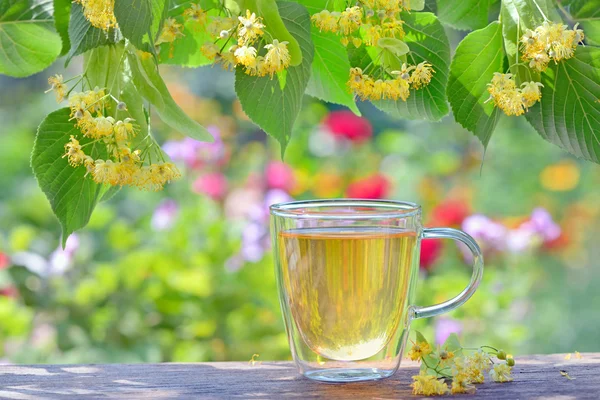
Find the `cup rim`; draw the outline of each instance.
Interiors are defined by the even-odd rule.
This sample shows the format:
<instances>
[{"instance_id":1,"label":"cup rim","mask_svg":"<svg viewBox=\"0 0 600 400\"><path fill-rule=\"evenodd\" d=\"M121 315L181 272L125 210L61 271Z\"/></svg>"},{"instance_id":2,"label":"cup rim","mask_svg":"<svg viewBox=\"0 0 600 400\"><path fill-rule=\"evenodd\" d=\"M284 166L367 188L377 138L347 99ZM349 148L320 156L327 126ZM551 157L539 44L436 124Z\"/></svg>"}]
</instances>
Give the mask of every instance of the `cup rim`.
<instances>
[{"instance_id":1,"label":"cup rim","mask_svg":"<svg viewBox=\"0 0 600 400\"><path fill-rule=\"evenodd\" d=\"M341 199L320 199L293 201L273 204L269 207L271 215L275 216L298 219L323 219L327 220L348 219L376 219L405 218L417 215L421 212L421 206L415 203L406 201L343 198ZM346 211L323 211L322 208L333 207L343 207L345 206L350 208L369 207L374 210L357 210L357 212L349 213ZM317 208L320 210L309 210L312 208Z\"/></svg>"}]
</instances>

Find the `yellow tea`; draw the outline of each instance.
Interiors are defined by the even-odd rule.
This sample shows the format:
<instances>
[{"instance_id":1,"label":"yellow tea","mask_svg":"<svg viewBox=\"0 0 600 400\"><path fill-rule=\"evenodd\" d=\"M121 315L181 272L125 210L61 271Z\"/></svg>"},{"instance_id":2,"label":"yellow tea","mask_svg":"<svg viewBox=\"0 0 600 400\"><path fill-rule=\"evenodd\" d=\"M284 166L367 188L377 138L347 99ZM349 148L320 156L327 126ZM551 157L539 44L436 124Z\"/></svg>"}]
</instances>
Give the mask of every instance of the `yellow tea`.
<instances>
[{"instance_id":1,"label":"yellow tea","mask_svg":"<svg viewBox=\"0 0 600 400\"><path fill-rule=\"evenodd\" d=\"M417 238L415 233L396 228L369 227L326 228L297 229L280 232L280 253L283 283L287 290L287 300L297 328L306 344L315 352L329 359L344 361L359 360L371 357L382 350L397 330L401 317L401 312L407 308L407 293Z\"/></svg>"}]
</instances>

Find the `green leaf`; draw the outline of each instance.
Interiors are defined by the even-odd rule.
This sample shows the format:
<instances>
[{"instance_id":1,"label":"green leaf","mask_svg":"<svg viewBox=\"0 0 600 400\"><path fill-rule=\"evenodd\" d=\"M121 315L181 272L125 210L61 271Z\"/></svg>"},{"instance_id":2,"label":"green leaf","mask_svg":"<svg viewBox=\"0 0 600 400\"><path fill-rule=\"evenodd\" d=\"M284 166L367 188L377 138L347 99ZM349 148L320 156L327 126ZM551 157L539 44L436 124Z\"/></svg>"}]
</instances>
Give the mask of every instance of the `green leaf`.
<instances>
[{"instance_id":1,"label":"green leaf","mask_svg":"<svg viewBox=\"0 0 600 400\"><path fill-rule=\"evenodd\" d=\"M64 146L69 141L70 135L78 135L79 131L69 119L70 109L62 108L50 114L43 120L38 129L32 153L31 164L36 178L40 187L48 199L54 213L59 220L62 227L62 237L63 247L70 234L86 225L99 199L109 190L108 186L96 184L90 177L84 177L86 170L83 166L74 168L69 165L67 159L63 157L65 150ZM102 153L103 146L93 146L91 152L95 157L105 158L107 153ZM84 145L92 141L82 137L80 143Z\"/></svg>"},{"instance_id":2,"label":"green leaf","mask_svg":"<svg viewBox=\"0 0 600 400\"><path fill-rule=\"evenodd\" d=\"M415 331L416 338L416 342L420 343L424 343L423 342L428 344L428 342L425 337L424 337L420 331Z\"/></svg>"},{"instance_id":3,"label":"green leaf","mask_svg":"<svg viewBox=\"0 0 600 400\"><path fill-rule=\"evenodd\" d=\"M209 132L202 126L185 114L172 98L153 60L149 58L144 60L140 59L135 52L131 48L127 55L128 62L131 68L133 82L141 95L152 104L163 121L172 128L187 136L204 141L212 141L213 139Z\"/></svg>"},{"instance_id":4,"label":"green leaf","mask_svg":"<svg viewBox=\"0 0 600 400\"><path fill-rule=\"evenodd\" d=\"M296 2L304 6L311 15L321 12L322 10L337 11L343 11L347 6L347 2L344 0L298 0Z\"/></svg>"},{"instance_id":5,"label":"green leaf","mask_svg":"<svg viewBox=\"0 0 600 400\"><path fill-rule=\"evenodd\" d=\"M543 87L541 102L532 107L526 115L527 119L544 139L579 157L600 163L600 48L588 47L578 47L574 58L556 64L551 63L547 71L541 75Z\"/></svg>"},{"instance_id":6,"label":"green leaf","mask_svg":"<svg viewBox=\"0 0 600 400\"><path fill-rule=\"evenodd\" d=\"M457 352L462 350L462 347L459 341L458 337L455 333L451 333L441 347L441 348L446 350L447 351Z\"/></svg>"},{"instance_id":7,"label":"green leaf","mask_svg":"<svg viewBox=\"0 0 600 400\"><path fill-rule=\"evenodd\" d=\"M519 43L520 37L525 33L526 29L534 29L543 23L544 18L540 10L552 21L560 21L560 17L557 12L551 0L503 0L501 8L501 17L505 49L509 62L511 73L515 75L515 78L518 84L528 81L539 81L539 73L529 69L527 65L523 64L518 55Z\"/></svg>"},{"instance_id":8,"label":"green leaf","mask_svg":"<svg viewBox=\"0 0 600 400\"><path fill-rule=\"evenodd\" d=\"M385 51L388 51L395 56L399 57L408 53L410 49L407 44L403 41L396 38L386 38L388 37L379 39L377 43L377 47Z\"/></svg>"},{"instance_id":9,"label":"green leaf","mask_svg":"<svg viewBox=\"0 0 600 400\"><path fill-rule=\"evenodd\" d=\"M566 9L575 20L588 19L588 20L595 19L600 19L600 0L564 0L560 2L562 6Z\"/></svg>"},{"instance_id":10,"label":"green leaf","mask_svg":"<svg viewBox=\"0 0 600 400\"><path fill-rule=\"evenodd\" d=\"M88 20L84 17L82 6L76 3L72 5L70 22L68 30L71 44L71 48L67 56L66 64L70 61L72 57L83 53L94 48L119 42L122 38L118 29L111 29L107 32L92 26Z\"/></svg>"},{"instance_id":11,"label":"green leaf","mask_svg":"<svg viewBox=\"0 0 600 400\"><path fill-rule=\"evenodd\" d=\"M307 88L307 94L325 101L343 105L349 108L359 116L360 113L355 103L353 94L348 90L347 83L349 79L350 64L346 48L340 42L340 37L332 33L320 32L314 26L311 30L311 35L314 46L314 57L311 69L311 76Z\"/></svg>"},{"instance_id":12,"label":"green leaf","mask_svg":"<svg viewBox=\"0 0 600 400\"><path fill-rule=\"evenodd\" d=\"M411 93L406 102L402 101L383 100L374 102L374 106L395 117L413 119L423 119L431 121L438 121L449 112L446 96L446 87L448 79L448 72L450 61L450 50L448 40L443 27L434 14L421 12L414 12L409 14L403 12L402 17L406 34L404 41L409 47L411 51L407 56L408 63L415 65L424 61L429 62L435 71L430 84L419 90L411 89Z\"/></svg>"},{"instance_id":13,"label":"green leaf","mask_svg":"<svg viewBox=\"0 0 600 400\"><path fill-rule=\"evenodd\" d=\"M425 7L425 0L409 0L408 4L411 11L422 11Z\"/></svg>"},{"instance_id":14,"label":"green leaf","mask_svg":"<svg viewBox=\"0 0 600 400\"><path fill-rule=\"evenodd\" d=\"M126 38L138 48L143 49L143 37L150 32L153 20L152 15L152 7L151 0L119 0L114 2L114 13L122 35Z\"/></svg>"},{"instance_id":15,"label":"green leaf","mask_svg":"<svg viewBox=\"0 0 600 400\"><path fill-rule=\"evenodd\" d=\"M488 17L491 6L499 1L497 0L464 0L460 1L450 0L437 0L438 18L445 24L452 26L453 28L465 30L473 30L485 27L488 23Z\"/></svg>"},{"instance_id":16,"label":"green leaf","mask_svg":"<svg viewBox=\"0 0 600 400\"><path fill-rule=\"evenodd\" d=\"M463 127L476 135L486 148L500 115L499 109L495 107L492 102L487 102L490 96L487 90L487 85L492 79L494 72L503 72L505 56L503 46L502 28L499 22L493 22L486 28L472 32L463 39L458 46L450 67L450 75L447 90L448 98L456 121L460 123Z\"/></svg>"},{"instance_id":17,"label":"green leaf","mask_svg":"<svg viewBox=\"0 0 600 400\"><path fill-rule=\"evenodd\" d=\"M60 56L67 54L70 49L70 41L68 31L72 0L54 0L54 22L56 31L58 32L62 41L62 48L60 54Z\"/></svg>"},{"instance_id":18,"label":"green leaf","mask_svg":"<svg viewBox=\"0 0 600 400\"><path fill-rule=\"evenodd\" d=\"M582 21L580 25L583 30L586 37L585 42L589 45L600 46L600 20L591 20L589 21Z\"/></svg>"},{"instance_id":19,"label":"green leaf","mask_svg":"<svg viewBox=\"0 0 600 400\"><path fill-rule=\"evenodd\" d=\"M0 4L0 73L16 77L25 77L41 71L49 66L60 54L62 45L60 37L55 30L52 15L53 7L52 0L3 0Z\"/></svg>"},{"instance_id":20,"label":"green leaf","mask_svg":"<svg viewBox=\"0 0 600 400\"><path fill-rule=\"evenodd\" d=\"M287 83L284 89L282 90L277 79L271 79L267 77L253 77L245 74L239 66L236 72L235 89L244 111L251 119L255 123L267 133L277 139L281 145L282 156L290 139L294 123L301 108L303 96L310 77L310 70L314 52L312 43L310 39L310 21L309 16L305 8L297 3L278 2L279 11L284 23L289 31L299 42L303 56L302 63L298 66L288 68L286 79Z\"/></svg>"}]
</instances>

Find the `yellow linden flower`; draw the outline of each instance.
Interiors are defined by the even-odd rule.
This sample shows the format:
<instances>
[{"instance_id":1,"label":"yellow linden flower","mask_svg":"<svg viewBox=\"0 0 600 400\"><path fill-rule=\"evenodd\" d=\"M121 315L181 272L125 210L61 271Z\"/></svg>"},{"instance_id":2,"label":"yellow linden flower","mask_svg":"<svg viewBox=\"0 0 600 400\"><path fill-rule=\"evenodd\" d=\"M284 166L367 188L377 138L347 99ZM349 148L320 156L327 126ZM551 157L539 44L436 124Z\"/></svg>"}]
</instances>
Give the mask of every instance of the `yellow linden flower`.
<instances>
[{"instance_id":1,"label":"yellow linden flower","mask_svg":"<svg viewBox=\"0 0 600 400\"><path fill-rule=\"evenodd\" d=\"M410 81L411 85L414 89L418 89L429 84L431 82L432 74L436 72L432 68L431 64L424 62L420 62L415 68L412 73L410 77Z\"/></svg>"},{"instance_id":2,"label":"yellow linden flower","mask_svg":"<svg viewBox=\"0 0 600 400\"><path fill-rule=\"evenodd\" d=\"M342 37L340 40L341 44L346 47L349 44L350 40L348 37Z\"/></svg>"},{"instance_id":3,"label":"yellow linden flower","mask_svg":"<svg viewBox=\"0 0 600 400\"><path fill-rule=\"evenodd\" d=\"M268 50L265 56L265 64L271 76L275 73L281 71L289 66L291 58L289 51L287 47L288 42L286 41L279 42L277 39L274 39L272 43L264 46Z\"/></svg>"},{"instance_id":4,"label":"yellow linden flower","mask_svg":"<svg viewBox=\"0 0 600 400\"><path fill-rule=\"evenodd\" d=\"M107 160L105 161L100 159L95 161L94 165L94 169L92 172L92 177L96 183L106 183L112 185L116 185L119 181L119 172L116 164L111 160Z\"/></svg>"},{"instance_id":5,"label":"yellow linden flower","mask_svg":"<svg viewBox=\"0 0 600 400\"><path fill-rule=\"evenodd\" d=\"M150 181L155 184L162 184L167 183L180 178L181 176L180 172L174 164L169 162L160 162L155 164L151 164L149 167Z\"/></svg>"},{"instance_id":6,"label":"yellow linden flower","mask_svg":"<svg viewBox=\"0 0 600 400\"><path fill-rule=\"evenodd\" d=\"M348 35L356 31L360 28L362 19L362 8L358 6L354 6L352 7L346 8L346 10L342 12L338 20L340 30L344 35Z\"/></svg>"},{"instance_id":7,"label":"yellow linden flower","mask_svg":"<svg viewBox=\"0 0 600 400\"><path fill-rule=\"evenodd\" d=\"M182 31L183 25L179 23L173 18L167 18L164 22L162 30L160 35L156 42L156 46L163 43L170 43L174 42L178 38L184 36Z\"/></svg>"},{"instance_id":8,"label":"yellow linden flower","mask_svg":"<svg viewBox=\"0 0 600 400\"><path fill-rule=\"evenodd\" d=\"M577 29L577 25L571 30L565 24L546 21L534 30L527 30L520 39L522 55L523 60L528 61L530 68L540 71L545 71L550 60L557 62L567 59L572 58L578 45L584 38L584 34L581 29Z\"/></svg>"},{"instance_id":9,"label":"yellow linden flower","mask_svg":"<svg viewBox=\"0 0 600 400\"><path fill-rule=\"evenodd\" d=\"M381 31L382 36L387 37L402 39L405 35L402 25L402 21L396 20L391 21L383 23Z\"/></svg>"},{"instance_id":10,"label":"yellow linden flower","mask_svg":"<svg viewBox=\"0 0 600 400\"><path fill-rule=\"evenodd\" d=\"M387 93L387 97L394 100L403 99L401 100L406 101L410 94L409 85L408 81L401 78L396 79L387 81L388 83Z\"/></svg>"},{"instance_id":11,"label":"yellow linden flower","mask_svg":"<svg viewBox=\"0 0 600 400\"><path fill-rule=\"evenodd\" d=\"M459 373L454 376L453 377L451 389L451 394L456 394L465 393L472 394L476 392L476 386L472 385L468 377L465 373Z\"/></svg>"},{"instance_id":12,"label":"yellow linden flower","mask_svg":"<svg viewBox=\"0 0 600 400\"><path fill-rule=\"evenodd\" d=\"M426 356L432 352L432 350L430 346L427 342L417 342L415 343L414 343L408 354L408 356L411 360L415 361L419 360L423 357Z\"/></svg>"},{"instance_id":13,"label":"yellow linden flower","mask_svg":"<svg viewBox=\"0 0 600 400\"><path fill-rule=\"evenodd\" d=\"M544 87L540 82L536 82L530 81L532 82L526 82L522 84L521 92L523 99L524 104L526 108L533 106L537 102L541 100L541 94L540 87Z\"/></svg>"},{"instance_id":14,"label":"yellow linden flower","mask_svg":"<svg viewBox=\"0 0 600 400\"><path fill-rule=\"evenodd\" d=\"M331 32L335 33L339 31L338 18L342 15L339 13L332 13L328 10L324 10L320 12L315 14L311 18L313 23L320 31Z\"/></svg>"},{"instance_id":15,"label":"yellow linden flower","mask_svg":"<svg viewBox=\"0 0 600 400\"><path fill-rule=\"evenodd\" d=\"M84 17L89 21L92 26L107 31L111 28L117 27L117 22L114 13L114 0L75 0L73 1L82 5Z\"/></svg>"},{"instance_id":16,"label":"yellow linden flower","mask_svg":"<svg viewBox=\"0 0 600 400\"><path fill-rule=\"evenodd\" d=\"M183 15L188 18L200 24L205 24L207 20L207 16L206 11L201 8L200 4L196 4L192 3L189 8L184 11Z\"/></svg>"},{"instance_id":17,"label":"yellow linden flower","mask_svg":"<svg viewBox=\"0 0 600 400\"><path fill-rule=\"evenodd\" d=\"M265 26L262 22L262 18L257 17L255 13L251 13L250 10L246 10L246 17L239 16L238 19L240 23L238 29L238 34L240 46L241 45L248 43L252 41L256 38L262 36L264 32L262 30Z\"/></svg>"},{"instance_id":18,"label":"yellow linden flower","mask_svg":"<svg viewBox=\"0 0 600 400\"><path fill-rule=\"evenodd\" d=\"M428 375L422 372L420 374L412 377L414 382L410 385L413 389L413 394L418 395L432 396L433 395L443 395L448 393L448 387L446 383L436 377L432 375Z\"/></svg>"},{"instance_id":19,"label":"yellow linden flower","mask_svg":"<svg viewBox=\"0 0 600 400\"><path fill-rule=\"evenodd\" d=\"M237 60L234 54L236 50L235 46L231 46L233 47L228 51L224 52L217 56L216 60L221 64L223 69L228 70L234 70L236 65L237 65Z\"/></svg>"},{"instance_id":20,"label":"yellow linden flower","mask_svg":"<svg viewBox=\"0 0 600 400\"><path fill-rule=\"evenodd\" d=\"M113 133L114 123L114 119L111 117L105 117L101 116L96 118L95 119L95 129L91 130L89 133L91 137L98 138L109 136Z\"/></svg>"},{"instance_id":21,"label":"yellow linden flower","mask_svg":"<svg viewBox=\"0 0 600 400\"><path fill-rule=\"evenodd\" d=\"M248 66L256 64L257 49L251 46L247 46L243 45L245 46L241 46L235 50L234 54L236 58L237 62L247 67Z\"/></svg>"},{"instance_id":22,"label":"yellow linden flower","mask_svg":"<svg viewBox=\"0 0 600 400\"><path fill-rule=\"evenodd\" d=\"M494 382L499 382L503 383L505 382L509 382L513 380L511 373L512 368L505 363L499 363L495 364L489 374L491 378Z\"/></svg>"},{"instance_id":23,"label":"yellow linden flower","mask_svg":"<svg viewBox=\"0 0 600 400\"><path fill-rule=\"evenodd\" d=\"M86 157L78 140L71 134L70 140L65 146L66 153L62 157L68 157L68 161L71 166L75 167L81 165L85 161Z\"/></svg>"},{"instance_id":24,"label":"yellow linden flower","mask_svg":"<svg viewBox=\"0 0 600 400\"><path fill-rule=\"evenodd\" d=\"M215 43L211 42L205 42L201 47L200 49L203 55L207 57L208 59L213 60L216 58L219 53L220 49Z\"/></svg>"},{"instance_id":25,"label":"yellow linden flower","mask_svg":"<svg viewBox=\"0 0 600 400\"><path fill-rule=\"evenodd\" d=\"M136 133L135 129L132 123L133 119L129 118L124 119L126 120L121 121L117 121L114 125L114 129L115 139L118 143L126 141L131 137L135 137Z\"/></svg>"},{"instance_id":26,"label":"yellow linden flower","mask_svg":"<svg viewBox=\"0 0 600 400\"><path fill-rule=\"evenodd\" d=\"M352 40L353 45L357 48L361 46L362 44L362 39L357 37L353 37Z\"/></svg>"},{"instance_id":27,"label":"yellow linden flower","mask_svg":"<svg viewBox=\"0 0 600 400\"><path fill-rule=\"evenodd\" d=\"M45 92L54 91L56 97L56 101L60 103L64 100L67 90L67 86L63 82L63 75L57 74L48 78L48 82L51 86L51 88Z\"/></svg>"}]
</instances>

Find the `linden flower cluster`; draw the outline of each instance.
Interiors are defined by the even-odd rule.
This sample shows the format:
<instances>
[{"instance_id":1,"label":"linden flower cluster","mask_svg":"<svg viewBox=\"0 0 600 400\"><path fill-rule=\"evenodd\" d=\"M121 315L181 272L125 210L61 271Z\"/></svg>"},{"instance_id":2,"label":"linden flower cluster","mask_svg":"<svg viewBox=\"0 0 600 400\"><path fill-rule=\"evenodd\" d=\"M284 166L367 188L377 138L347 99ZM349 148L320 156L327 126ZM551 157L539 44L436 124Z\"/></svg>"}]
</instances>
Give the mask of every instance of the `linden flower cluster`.
<instances>
[{"instance_id":1,"label":"linden flower cluster","mask_svg":"<svg viewBox=\"0 0 600 400\"><path fill-rule=\"evenodd\" d=\"M432 396L450 394L474 393L477 388L473 385L483 383L487 372L492 380L499 383L509 382L513 380L511 374L512 368L515 364L514 359L511 355L507 355L504 351L495 349L489 346L483 346L469 356L463 356L462 352L467 350L461 347L455 348L453 352L447 348L442 348L435 352L425 340L414 342L408 354L409 358L414 361L422 361L422 366L420 374L413 377L413 382L411 386L415 395ZM494 362L489 355L495 355L499 362ZM488 353L484 352L483 348L494 349Z\"/></svg>"},{"instance_id":2,"label":"linden flower cluster","mask_svg":"<svg viewBox=\"0 0 600 400\"><path fill-rule=\"evenodd\" d=\"M391 71L391 75L395 75L395 78L389 79L375 79L369 75L363 72L362 68L351 68L348 84L349 89L362 100L374 100L389 99L406 101L410 95L410 89L419 89L427 85L431 82L432 76L435 72L430 64L426 62L422 62L415 66L410 66L404 63L399 71Z\"/></svg>"},{"instance_id":3,"label":"linden flower cluster","mask_svg":"<svg viewBox=\"0 0 600 400\"><path fill-rule=\"evenodd\" d=\"M74 2L82 5L85 18L89 21L92 26L107 31L111 28L117 27L117 22L114 13L114 0L74 0Z\"/></svg>"},{"instance_id":4,"label":"linden flower cluster","mask_svg":"<svg viewBox=\"0 0 600 400\"><path fill-rule=\"evenodd\" d=\"M70 111L71 120L75 120L75 124L84 138L88 139L86 144L81 144L79 138L72 134L69 141L65 144L65 152L64 156L72 167L84 166L95 182L121 186L126 185L134 186L140 189L158 191L162 189L164 184L179 178L180 174L174 164L165 161L144 165L143 153L140 149L132 150L131 141L138 133L138 127L134 125L134 121L130 118L119 120L104 115L110 95L106 94L104 89L96 88L92 90L71 93L68 100ZM98 144L105 146L108 154L107 159L93 159L91 150ZM59 99L59 93L63 99L65 88L61 78L55 77L58 84L51 83ZM125 103L117 102L117 110L123 111L127 109ZM85 151L85 146L91 146L90 151Z\"/></svg>"},{"instance_id":5,"label":"linden flower cluster","mask_svg":"<svg viewBox=\"0 0 600 400\"><path fill-rule=\"evenodd\" d=\"M247 9L244 16L239 16L237 20L227 17L212 17L207 27L208 32L215 38L215 42L207 42L202 45L201 50L203 54L214 62L221 64L224 69L233 70L237 66L243 67L245 73L252 76L264 76L268 75L272 78L274 74L282 71L290 65L291 57L287 46L288 42L275 39L270 43L262 45L263 51L258 50L264 41L264 25L261 18ZM229 46L228 50L223 51L232 39L236 40L236 44ZM220 45L216 43L224 40L226 44Z\"/></svg>"},{"instance_id":6,"label":"linden flower cluster","mask_svg":"<svg viewBox=\"0 0 600 400\"><path fill-rule=\"evenodd\" d=\"M363 44L363 40L357 32L363 27L365 35L364 43L369 46L376 46L380 38L396 38L400 39L404 38L403 22L400 17L399 13L404 10L409 10L408 1L378 0L362 0L355 6L347 8L341 12L324 10L311 16L312 23L321 31L332 32L341 35L341 41L346 47L351 41L355 47L359 47Z\"/></svg>"},{"instance_id":7,"label":"linden flower cluster","mask_svg":"<svg viewBox=\"0 0 600 400\"><path fill-rule=\"evenodd\" d=\"M584 37L583 30L577 29L577 25L571 30L566 25L546 21L534 30L527 30L520 40L521 44L521 49L523 53L522 57L524 61L529 61L529 67L535 70L542 72L546 70L551 59L556 63L563 60L572 58L579 43L583 41Z\"/></svg>"},{"instance_id":8,"label":"linden flower cluster","mask_svg":"<svg viewBox=\"0 0 600 400\"><path fill-rule=\"evenodd\" d=\"M518 116L524 114L528 109L541 99L541 94L540 87L544 87L541 83L532 81L523 83L520 88L517 87L512 74L508 74L494 73L491 83L488 86L488 91L491 95L489 100L493 101L494 105L500 108L507 116Z\"/></svg>"}]
</instances>

